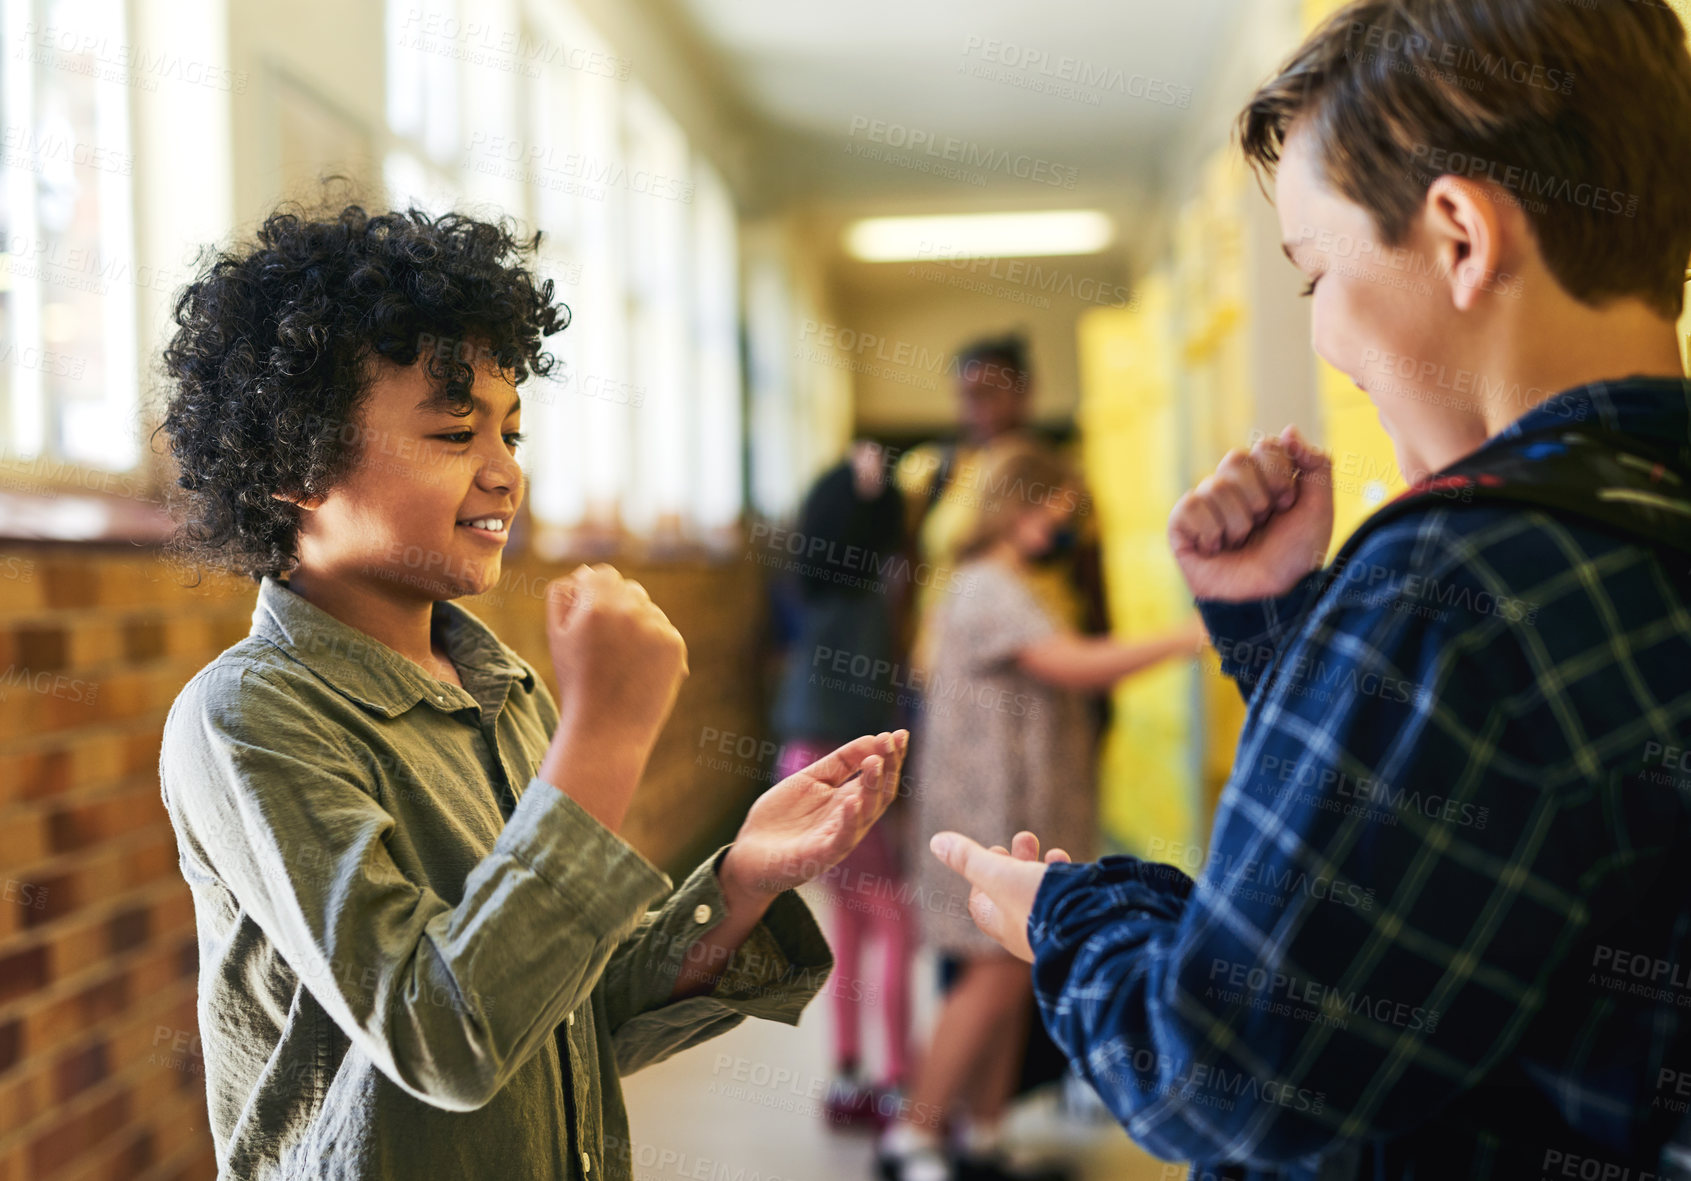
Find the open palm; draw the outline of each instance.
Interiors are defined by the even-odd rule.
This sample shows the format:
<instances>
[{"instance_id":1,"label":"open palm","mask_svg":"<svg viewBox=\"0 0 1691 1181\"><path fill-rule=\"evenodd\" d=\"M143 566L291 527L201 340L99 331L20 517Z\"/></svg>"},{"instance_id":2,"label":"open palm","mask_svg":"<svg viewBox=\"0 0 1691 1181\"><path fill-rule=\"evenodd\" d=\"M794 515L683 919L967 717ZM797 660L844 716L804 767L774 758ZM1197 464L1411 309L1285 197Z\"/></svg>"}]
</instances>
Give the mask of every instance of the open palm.
<instances>
[{"instance_id":1,"label":"open palm","mask_svg":"<svg viewBox=\"0 0 1691 1181\"><path fill-rule=\"evenodd\" d=\"M722 868L725 883L750 894L771 896L815 878L839 862L860 842L896 796L909 733L902 731L860 737L771 787L751 807Z\"/></svg>"}]
</instances>

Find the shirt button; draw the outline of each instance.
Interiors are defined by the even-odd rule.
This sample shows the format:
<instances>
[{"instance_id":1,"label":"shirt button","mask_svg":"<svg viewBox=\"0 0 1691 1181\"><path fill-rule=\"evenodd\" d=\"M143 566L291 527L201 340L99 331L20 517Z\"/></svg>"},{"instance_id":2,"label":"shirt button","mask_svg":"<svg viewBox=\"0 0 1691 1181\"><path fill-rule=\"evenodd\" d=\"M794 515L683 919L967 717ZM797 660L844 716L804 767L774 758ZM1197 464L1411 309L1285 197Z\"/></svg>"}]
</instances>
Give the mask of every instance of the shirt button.
<instances>
[{"instance_id":1,"label":"shirt button","mask_svg":"<svg viewBox=\"0 0 1691 1181\"><path fill-rule=\"evenodd\" d=\"M591 1172L591 1159L588 1153L584 1151L580 1154L582 1163L583 1173L586 1174Z\"/></svg>"},{"instance_id":2,"label":"shirt button","mask_svg":"<svg viewBox=\"0 0 1691 1181\"><path fill-rule=\"evenodd\" d=\"M710 920L712 913L711 907L707 904L700 903L695 909L693 913L694 921L698 924L705 924Z\"/></svg>"}]
</instances>

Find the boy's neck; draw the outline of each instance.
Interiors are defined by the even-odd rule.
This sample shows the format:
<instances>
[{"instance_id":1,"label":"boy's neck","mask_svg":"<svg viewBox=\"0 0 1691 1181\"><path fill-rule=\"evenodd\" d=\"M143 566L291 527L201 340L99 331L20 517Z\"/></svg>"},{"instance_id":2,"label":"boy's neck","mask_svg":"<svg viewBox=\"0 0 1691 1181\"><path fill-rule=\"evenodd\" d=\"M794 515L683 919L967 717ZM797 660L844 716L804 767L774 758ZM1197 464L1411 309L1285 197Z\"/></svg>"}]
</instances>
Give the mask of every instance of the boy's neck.
<instances>
[{"instance_id":1,"label":"boy's neck","mask_svg":"<svg viewBox=\"0 0 1691 1181\"><path fill-rule=\"evenodd\" d=\"M1684 377L1676 326L1636 300L1617 301L1604 308L1593 308L1568 299L1558 299L1531 309L1532 322L1515 324L1516 331L1499 333L1493 346L1485 349L1479 371L1501 376L1500 395L1484 400L1479 407L1489 439L1547 398L1598 381L1640 377Z\"/></svg>"},{"instance_id":2,"label":"boy's neck","mask_svg":"<svg viewBox=\"0 0 1691 1181\"><path fill-rule=\"evenodd\" d=\"M341 622L368 635L438 676L432 634L433 600L396 599L358 579L321 575L301 565L287 576L287 585L292 591Z\"/></svg>"}]
</instances>

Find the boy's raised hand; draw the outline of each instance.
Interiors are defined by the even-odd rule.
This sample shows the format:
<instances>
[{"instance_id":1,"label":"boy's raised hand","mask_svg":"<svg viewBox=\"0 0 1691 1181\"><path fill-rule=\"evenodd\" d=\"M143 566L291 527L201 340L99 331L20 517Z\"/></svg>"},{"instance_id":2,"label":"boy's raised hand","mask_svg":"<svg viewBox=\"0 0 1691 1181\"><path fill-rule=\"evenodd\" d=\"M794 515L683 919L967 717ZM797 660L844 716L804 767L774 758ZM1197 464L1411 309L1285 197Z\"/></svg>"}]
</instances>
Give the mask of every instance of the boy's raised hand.
<instances>
[{"instance_id":1,"label":"boy's raised hand","mask_svg":"<svg viewBox=\"0 0 1691 1181\"><path fill-rule=\"evenodd\" d=\"M1237 602L1281 596L1324 562L1333 531L1334 507L1331 458L1305 441L1293 425L1276 437L1263 438L1248 451L1231 450L1214 472L1178 501L1168 521L1170 547L1195 598Z\"/></svg>"},{"instance_id":2,"label":"boy's raised hand","mask_svg":"<svg viewBox=\"0 0 1691 1181\"><path fill-rule=\"evenodd\" d=\"M591 793L590 810L615 830L660 730L689 671L685 641L641 585L604 564L581 567L547 586L547 630L549 647L559 687L559 724L551 752L542 766L542 777L561 786L560 778L583 784L583 803ZM601 791L587 789L584 775L616 786L611 800ZM583 752L591 752L592 770L584 765Z\"/></svg>"},{"instance_id":3,"label":"boy's raised hand","mask_svg":"<svg viewBox=\"0 0 1691 1181\"><path fill-rule=\"evenodd\" d=\"M903 730L858 738L770 788L753 804L718 872L725 895L762 902L818 876L842 860L858 844L896 796L909 734Z\"/></svg>"}]
</instances>

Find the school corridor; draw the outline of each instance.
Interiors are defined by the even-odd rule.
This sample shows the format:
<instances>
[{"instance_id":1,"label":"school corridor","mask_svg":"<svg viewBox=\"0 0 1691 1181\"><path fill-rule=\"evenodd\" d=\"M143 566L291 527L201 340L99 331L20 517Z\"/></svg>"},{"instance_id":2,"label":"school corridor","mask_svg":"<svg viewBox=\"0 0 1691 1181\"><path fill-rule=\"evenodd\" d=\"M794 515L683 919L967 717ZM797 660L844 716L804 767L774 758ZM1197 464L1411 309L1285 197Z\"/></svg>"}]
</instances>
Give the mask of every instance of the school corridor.
<instances>
[{"instance_id":1,"label":"school corridor","mask_svg":"<svg viewBox=\"0 0 1691 1181\"><path fill-rule=\"evenodd\" d=\"M207 1181L220 1175L211 1133L195 906L159 778L166 717L191 677L254 629L256 581L197 566L172 547L171 499L183 493L164 423L172 387L162 359L183 289L282 207L331 218L348 205L509 221L546 296L569 306L570 326L544 342L558 365L520 386L522 505L494 530L447 518L506 548L490 583L458 598L556 694L546 586L585 563L608 563L640 584L686 640L688 673L617 834L677 882L723 844L808 741L910 725L919 744L958 701L998 694L991 729L946 738L960 762L1052 716L998 683L933 675L935 605L972 601L953 556L1024 541L995 526L985 456L1009 439L1017 478L1084 511L1034 520L1028 585L1072 629L1165 647L1076 706L1060 772L1085 792L1049 805L1081 850L1123 852L1197 872L1246 710L1237 687L1193 632L1193 604L1165 538L1171 505L1225 454L1296 423L1333 456L1337 546L1403 485L1389 438L1362 391L1314 355L1303 277L1285 258L1281 224L1231 139L1240 105L1338 0L182 0L0 0L0 1124L0 1181ZM874 1130L829 1122L844 1053L826 991L793 1026L760 1019L625 1080L638 1181L858 1181L874 1176ZM909 829L941 793L911 765L905 816L849 872L914 902L906 963L868 935L857 970L832 982L863 994L858 1084L903 1083L933 1047L945 973L969 964L964 896L926 865ZM1019 1167L1060 1166L1076 1181L1173 1181L1187 1174L1148 1155L1071 1079L1021 1084L1038 1027L954 1068L972 1085L1013 1090L1005 1120L975 1129ZM358 441L373 495L420 506L442 486L416 444L329 418L325 434ZM470 576L459 551L393 544L376 556L398 597ZM452 819L500 814L486 778L512 772L499 757L413 788ZM800 891L832 940L845 910L814 880ZM225 443L244 446L290 416L238 423L231 409ZM1040 624L992 607L977 628L1038 635ZM888 1062L880 1021L908 1027L910 1061ZM976 1037L1014 1019L977 988ZM828 494L881 514L829 517ZM966 819L987 787L946 802ZM431 327L419 349L456 355ZM1371 357L1388 375L1416 358Z\"/></svg>"}]
</instances>

